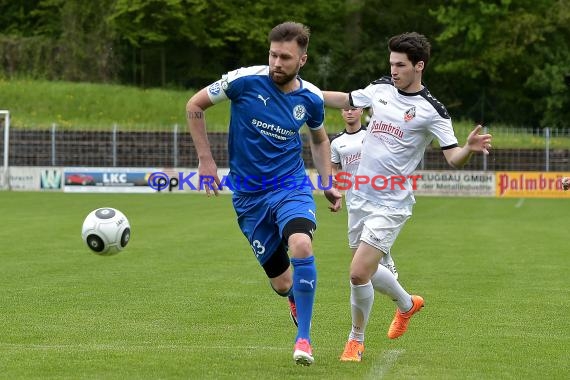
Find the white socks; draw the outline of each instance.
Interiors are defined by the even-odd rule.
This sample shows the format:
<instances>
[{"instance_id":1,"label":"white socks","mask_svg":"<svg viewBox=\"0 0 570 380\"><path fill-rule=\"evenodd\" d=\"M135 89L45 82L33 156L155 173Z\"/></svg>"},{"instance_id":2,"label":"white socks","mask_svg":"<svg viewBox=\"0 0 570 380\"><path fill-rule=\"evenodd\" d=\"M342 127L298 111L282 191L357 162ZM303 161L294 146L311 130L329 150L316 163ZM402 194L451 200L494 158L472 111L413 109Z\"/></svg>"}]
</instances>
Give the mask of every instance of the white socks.
<instances>
[{"instance_id":1,"label":"white socks","mask_svg":"<svg viewBox=\"0 0 570 380\"><path fill-rule=\"evenodd\" d=\"M399 283L391 271L382 265L379 265L376 273L372 276L371 281L363 285L355 285L350 282L351 290L351 304L352 328L348 339L353 339L363 343L364 341L364 335L374 301L374 292L375 290L390 297L397 305L401 312L405 312L411 309L413 305L411 299L411 297Z\"/></svg>"},{"instance_id":2,"label":"white socks","mask_svg":"<svg viewBox=\"0 0 570 380\"><path fill-rule=\"evenodd\" d=\"M377 291L390 297L397 305L401 312L405 312L411 309L412 305L411 297L399 283L391 271L382 265L379 265L376 273L372 276L371 281L373 288Z\"/></svg>"},{"instance_id":3,"label":"white socks","mask_svg":"<svg viewBox=\"0 0 570 380\"><path fill-rule=\"evenodd\" d=\"M374 300L374 290L370 281L366 284L362 285L353 285L351 282L351 302L352 328L348 339L353 339L359 341L360 343L364 342L364 332L369 319L370 313Z\"/></svg>"}]
</instances>

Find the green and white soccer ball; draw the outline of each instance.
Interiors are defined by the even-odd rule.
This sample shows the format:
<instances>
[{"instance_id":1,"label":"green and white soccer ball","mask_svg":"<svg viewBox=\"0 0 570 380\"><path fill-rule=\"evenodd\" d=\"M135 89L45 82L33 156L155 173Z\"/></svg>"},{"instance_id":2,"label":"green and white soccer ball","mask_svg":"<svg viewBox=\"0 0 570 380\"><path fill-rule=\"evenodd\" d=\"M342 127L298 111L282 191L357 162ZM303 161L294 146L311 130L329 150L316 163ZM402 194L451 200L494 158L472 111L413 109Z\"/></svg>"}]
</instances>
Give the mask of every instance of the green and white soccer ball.
<instances>
[{"instance_id":1,"label":"green and white soccer ball","mask_svg":"<svg viewBox=\"0 0 570 380\"><path fill-rule=\"evenodd\" d=\"M82 238L92 252L98 255L107 256L116 254L125 248L129 241L131 232L129 222L127 218L121 211L108 207L94 210L88 214L83 223L82 230Z\"/></svg>"}]
</instances>

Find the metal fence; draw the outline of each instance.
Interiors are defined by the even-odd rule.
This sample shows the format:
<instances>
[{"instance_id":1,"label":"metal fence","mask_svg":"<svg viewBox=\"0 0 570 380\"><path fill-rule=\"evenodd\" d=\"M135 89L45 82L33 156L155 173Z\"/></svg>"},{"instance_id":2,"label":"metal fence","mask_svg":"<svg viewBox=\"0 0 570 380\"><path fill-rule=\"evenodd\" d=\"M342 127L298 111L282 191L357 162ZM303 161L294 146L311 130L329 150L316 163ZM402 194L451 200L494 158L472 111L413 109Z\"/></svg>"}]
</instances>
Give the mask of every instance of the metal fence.
<instances>
[{"instance_id":1,"label":"metal fence","mask_svg":"<svg viewBox=\"0 0 570 380\"><path fill-rule=\"evenodd\" d=\"M197 167L198 163L196 153L189 133L175 124L170 131L135 130L124 130L114 125L106 131L75 131L67 129L59 129L55 125L50 129L11 128L9 132L9 144L5 145L5 126L0 124L0 156L3 161L6 156L4 145L8 147L8 166L61 166L106 167ZM474 155L465 168L471 170L508 171L570 171L570 130L566 129L553 130L549 129L531 130L529 129L493 129L494 143L490 156ZM208 133L214 157L219 167L228 167L227 133ZM426 170L440 170L449 168L439 148L434 145L427 149L418 169ZM313 164L308 142L302 152L307 168L312 168ZM518 144L522 146L536 146L536 148L511 148Z\"/></svg>"}]
</instances>

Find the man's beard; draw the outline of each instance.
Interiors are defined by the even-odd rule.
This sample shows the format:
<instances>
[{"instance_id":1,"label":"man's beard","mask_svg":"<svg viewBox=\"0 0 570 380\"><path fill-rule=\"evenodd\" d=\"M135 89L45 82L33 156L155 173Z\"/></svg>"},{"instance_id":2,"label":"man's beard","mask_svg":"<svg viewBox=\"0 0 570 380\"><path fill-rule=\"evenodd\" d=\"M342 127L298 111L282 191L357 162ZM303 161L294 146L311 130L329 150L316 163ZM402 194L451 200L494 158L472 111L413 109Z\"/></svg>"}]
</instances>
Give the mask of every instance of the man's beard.
<instances>
[{"instance_id":1,"label":"man's beard","mask_svg":"<svg viewBox=\"0 0 570 380\"><path fill-rule=\"evenodd\" d=\"M270 69L269 74L270 78L278 85L284 85L295 79L297 75L297 72L292 74L288 74L288 75L282 72L279 72L280 76L275 76L275 72L271 70Z\"/></svg>"}]
</instances>

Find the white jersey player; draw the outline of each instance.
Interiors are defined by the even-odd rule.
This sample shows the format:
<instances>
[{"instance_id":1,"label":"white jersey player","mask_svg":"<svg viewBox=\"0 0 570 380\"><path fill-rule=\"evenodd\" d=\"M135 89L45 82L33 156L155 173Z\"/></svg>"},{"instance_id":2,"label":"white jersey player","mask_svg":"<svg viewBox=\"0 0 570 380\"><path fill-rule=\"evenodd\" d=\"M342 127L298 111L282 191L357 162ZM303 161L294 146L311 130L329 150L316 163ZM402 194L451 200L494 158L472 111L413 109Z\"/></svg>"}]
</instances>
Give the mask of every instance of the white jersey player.
<instances>
[{"instance_id":1,"label":"white jersey player","mask_svg":"<svg viewBox=\"0 0 570 380\"><path fill-rule=\"evenodd\" d=\"M479 135L480 125L472 131L463 147L458 146L449 116L443 105L436 100L422 83L422 75L430 57L430 43L424 35L413 32L394 36L389 40L391 77L386 77L371 83L368 87L349 93L324 91L325 105L336 108L359 107L373 107L373 112L362 149L362 158L353 184L354 188L349 207L349 223L360 236L360 242L350 267L352 328L340 361L360 361L364 350L364 334L373 303L375 289L386 295L396 303L397 309L387 334L390 339L397 338L406 332L411 317L425 305L422 297L409 294L386 268L378 264L390 249L403 226L412 214L414 181L419 179L410 177L421 159L428 144L436 138L449 165L454 168L461 168L475 151L487 154L491 146L491 135Z\"/></svg>"},{"instance_id":2,"label":"white jersey player","mask_svg":"<svg viewBox=\"0 0 570 380\"><path fill-rule=\"evenodd\" d=\"M340 110L345 124L345 129L331 140L331 160L334 176L344 176L350 178L356 174L361 158L361 150L366 130L361 123L361 119L363 112L363 108L351 107ZM353 187L347 187L345 195L347 206L351 195Z\"/></svg>"},{"instance_id":3,"label":"white jersey player","mask_svg":"<svg viewBox=\"0 0 570 380\"><path fill-rule=\"evenodd\" d=\"M343 178L353 178L357 172L361 158L361 152L364 138L366 134L366 128L360 123L363 115L363 109L358 107L349 107L340 111L345 124L345 129L331 140L331 161L334 177ZM360 233L349 225L348 228L348 243L353 255L358 247L360 238ZM398 275L395 264L389 252L384 255L380 263L388 268L394 275L397 279ZM350 207L350 203L353 187L354 186L350 186L346 189L345 198L347 209Z\"/></svg>"}]
</instances>

